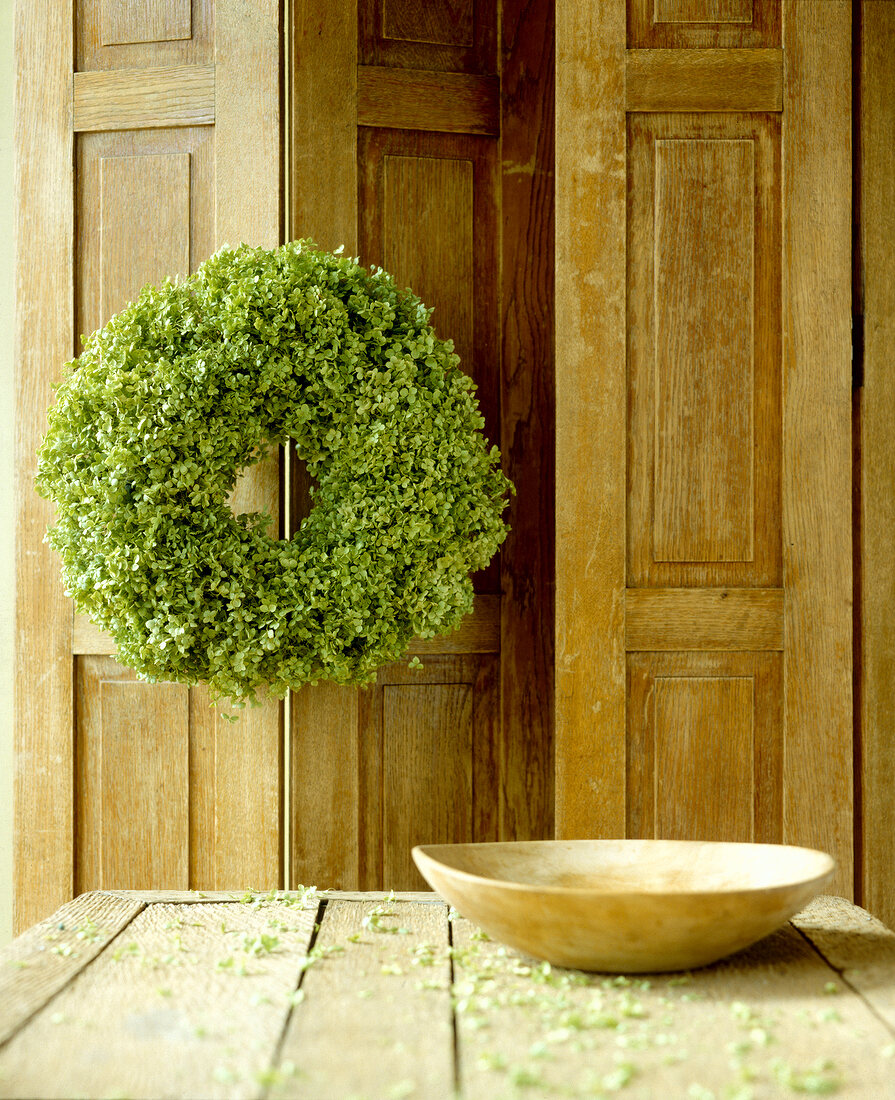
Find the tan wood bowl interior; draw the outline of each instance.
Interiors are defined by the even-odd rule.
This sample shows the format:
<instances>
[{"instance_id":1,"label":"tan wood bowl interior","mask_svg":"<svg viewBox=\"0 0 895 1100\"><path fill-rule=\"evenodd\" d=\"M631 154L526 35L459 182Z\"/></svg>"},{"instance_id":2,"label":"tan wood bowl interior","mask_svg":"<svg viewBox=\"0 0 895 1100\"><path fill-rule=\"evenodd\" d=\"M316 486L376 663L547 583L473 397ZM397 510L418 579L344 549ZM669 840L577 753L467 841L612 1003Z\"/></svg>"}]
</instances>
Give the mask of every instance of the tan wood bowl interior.
<instances>
[{"instance_id":1,"label":"tan wood bowl interior","mask_svg":"<svg viewBox=\"0 0 895 1100\"><path fill-rule=\"evenodd\" d=\"M761 939L806 905L831 878L836 862L824 852L784 845L658 840L570 840L438 845L413 848L413 859L428 882L456 909L498 941L560 966L618 973L682 970L709 964Z\"/></svg>"}]
</instances>

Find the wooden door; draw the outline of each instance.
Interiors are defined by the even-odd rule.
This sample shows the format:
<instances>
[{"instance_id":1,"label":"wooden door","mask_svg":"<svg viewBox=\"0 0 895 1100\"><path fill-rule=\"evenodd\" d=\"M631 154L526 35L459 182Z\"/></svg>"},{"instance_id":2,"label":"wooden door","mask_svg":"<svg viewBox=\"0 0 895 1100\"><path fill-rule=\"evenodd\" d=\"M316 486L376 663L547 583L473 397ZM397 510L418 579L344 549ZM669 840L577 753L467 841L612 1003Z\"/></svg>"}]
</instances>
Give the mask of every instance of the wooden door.
<instances>
[{"instance_id":1,"label":"wooden door","mask_svg":"<svg viewBox=\"0 0 895 1100\"><path fill-rule=\"evenodd\" d=\"M22 929L77 892L94 888L242 888L312 880L321 886L416 885L408 849L418 841L548 835L552 827L552 285L552 5L544 0L499 6L492 0L432 5L392 3L246 4L237 0L46 3L19 8L19 167L19 472L16 924ZM478 578L475 612L454 638L415 645L425 670L389 667L367 692L320 684L226 724L209 707L205 690L142 683L113 660L113 644L73 611L62 590L58 561L41 540L53 513L32 491L34 456L61 365L77 352L76 334L97 328L146 282L191 269L224 242L275 245L280 238L281 174L286 181L286 233L357 251L365 262L381 262L435 306L438 330L454 339L478 385L488 434L504 451L507 471L520 489L509 516L513 531L498 560ZM246 478L232 503L282 514L282 534L294 532L308 500L295 460ZM280 126L281 92L288 124Z\"/></svg>"},{"instance_id":2,"label":"wooden door","mask_svg":"<svg viewBox=\"0 0 895 1100\"><path fill-rule=\"evenodd\" d=\"M33 492L34 457L62 364L78 352L77 334L92 332L150 281L191 270L224 242L276 246L280 235L279 12L274 0L247 5L235 0L128 0L122 3L41 1L19 5L17 13L18 390L17 489L17 721L15 923L21 930L78 892L96 888L223 888L278 884L280 871L281 717L277 703L246 713L236 726L220 720L203 689L142 683L112 659L113 644L73 610L63 593L58 559L42 541L53 510ZM277 513L279 476L274 462L239 485L233 504L240 512L263 505Z\"/></svg>"},{"instance_id":3,"label":"wooden door","mask_svg":"<svg viewBox=\"0 0 895 1100\"><path fill-rule=\"evenodd\" d=\"M453 339L464 367L476 381L488 438L501 446L505 471L518 488L507 515L512 530L498 557L477 578L474 614L454 636L415 645L425 667L418 673L396 665L383 670L372 688L360 690L324 685L305 688L291 698L291 880L345 887L413 888L424 884L411 863L410 848L418 843L550 836L553 811L552 680L553 466L553 0L432 0L341 0L323 5L294 0L290 8L289 234L359 255L362 262L380 264L435 308L433 322L440 335ZM293 530L305 508L304 474L293 465L291 490Z\"/></svg>"},{"instance_id":4,"label":"wooden door","mask_svg":"<svg viewBox=\"0 0 895 1100\"><path fill-rule=\"evenodd\" d=\"M562 836L632 836L789 842L827 849L839 860L834 892L852 896L852 697L850 261L851 241L850 5L828 0L559 0L557 72L557 833Z\"/></svg>"}]
</instances>

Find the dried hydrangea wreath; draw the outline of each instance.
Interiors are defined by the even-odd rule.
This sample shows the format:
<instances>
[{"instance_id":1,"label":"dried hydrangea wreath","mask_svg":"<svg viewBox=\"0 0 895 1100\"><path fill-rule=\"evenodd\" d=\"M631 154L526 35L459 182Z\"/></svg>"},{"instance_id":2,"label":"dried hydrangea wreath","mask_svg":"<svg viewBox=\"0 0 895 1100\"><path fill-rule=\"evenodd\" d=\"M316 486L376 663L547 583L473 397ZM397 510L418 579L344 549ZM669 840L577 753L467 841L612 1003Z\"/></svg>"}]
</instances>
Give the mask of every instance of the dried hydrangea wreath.
<instances>
[{"instance_id":1,"label":"dried hydrangea wreath","mask_svg":"<svg viewBox=\"0 0 895 1100\"><path fill-rule=\"evenodd\" d=\"M274 695L319 678L347 684L370 681L380 665L403 658L413 636L430 637L454 629L473 604L470 571L486 565L507 532L502 517L510 484L500 470L499 452L486 444L473 383L460 369L451 344L435 337L425 306L384 272L300 241L275 249L222 249L187 279L149 288L85 342L83 354L68 365L39 455L37 489L57 503L57 524L47 536L62 558L65 583L77 606L114 637L119 659L145 679L209 684L215 697L254 701L262 687ZM239 472L290 437L315 480L312 510L291 541L270 538L264 514L233 515L227 501Z\"/></svg>"}]
</instances>

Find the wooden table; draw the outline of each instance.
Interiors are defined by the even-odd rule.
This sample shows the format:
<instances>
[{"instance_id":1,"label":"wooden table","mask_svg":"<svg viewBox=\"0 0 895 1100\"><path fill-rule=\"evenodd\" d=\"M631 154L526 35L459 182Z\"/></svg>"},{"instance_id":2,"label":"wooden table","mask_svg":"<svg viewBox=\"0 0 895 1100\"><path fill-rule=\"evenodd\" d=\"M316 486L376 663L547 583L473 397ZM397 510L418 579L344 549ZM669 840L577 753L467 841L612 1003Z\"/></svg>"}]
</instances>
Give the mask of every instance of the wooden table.
<instances>
[{"instance_id":1,"label":"wooden table","mask_svg":"<svg viewBox=\"0 0 895 1100\"><path fill-rule=\"evenodd\" d=\"M746 952L707 969L680 975L613 977L552 969L491 942L432 894L359 894L307 891L288 895L97 892L83 895L0 951L0 1097L262 1097L475 1098L560 1096L738 1100L816 1092L871 1098L895 1097L895 935L866 912L838 898L820 898L791 923Z\"/></svg>"}]
</instances>

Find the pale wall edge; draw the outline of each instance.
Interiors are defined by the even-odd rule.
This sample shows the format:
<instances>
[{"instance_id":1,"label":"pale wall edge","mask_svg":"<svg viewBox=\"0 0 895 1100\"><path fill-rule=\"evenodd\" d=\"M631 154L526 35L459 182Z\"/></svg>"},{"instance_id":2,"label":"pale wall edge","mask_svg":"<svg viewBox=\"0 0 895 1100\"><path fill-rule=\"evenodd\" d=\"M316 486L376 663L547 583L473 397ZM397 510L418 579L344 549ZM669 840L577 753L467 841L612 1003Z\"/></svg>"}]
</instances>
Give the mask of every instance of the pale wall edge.
<instances>
[{"instance_id":1,"label":"pale wall edge","mask_svg":"<svg viewBox=\"0 0 895 1100\"><path fill-rule=\"evenodd\" d=\"M13 484L14 387L13 370L14 292L14 202L13 107L15 69L13 51L13 0L0 0L0 240L9 242L0 252L0 515L14 515ZM12 938L12 849L13 845L12 782L13 750L13 654L14 528L8 523L0 526L0 947Z\"/></svg>"}]
</instances>

